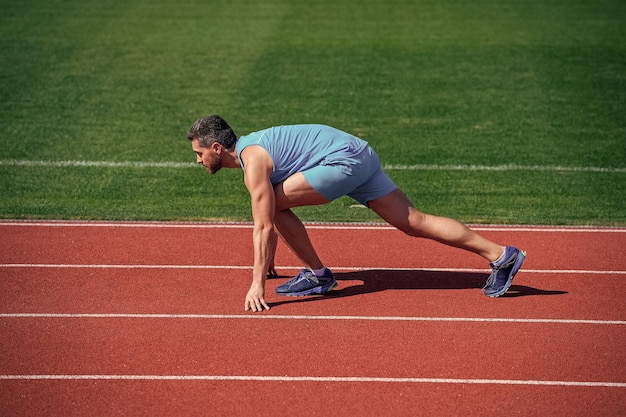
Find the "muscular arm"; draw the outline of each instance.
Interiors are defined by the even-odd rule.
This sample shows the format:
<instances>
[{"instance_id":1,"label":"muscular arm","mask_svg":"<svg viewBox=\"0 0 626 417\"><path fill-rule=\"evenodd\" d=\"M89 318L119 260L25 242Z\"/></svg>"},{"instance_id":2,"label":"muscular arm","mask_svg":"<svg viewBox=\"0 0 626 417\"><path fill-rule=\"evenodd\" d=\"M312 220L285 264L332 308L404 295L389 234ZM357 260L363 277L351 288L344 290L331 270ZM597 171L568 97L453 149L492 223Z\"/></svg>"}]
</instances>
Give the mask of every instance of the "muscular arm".
<instances>
[{"instance_id":1,"label":"muscular arm","mask_svg":"<svg viewBox=\"0 0 626 417\"><path fill-rule=\"evenodd\" d=\"M273 167L273 163L268 153L259 146L250 146L244 150L241 156L244 166L244 182L250 194L254 225L253 234L254 262L252 278L252 283L245 300L245 310L260 311L264 308L269 309L264 299L264 289L266 277L276 249L277 235L274 229L275 195L270 179Z\"/></svg>"}]
</instances>

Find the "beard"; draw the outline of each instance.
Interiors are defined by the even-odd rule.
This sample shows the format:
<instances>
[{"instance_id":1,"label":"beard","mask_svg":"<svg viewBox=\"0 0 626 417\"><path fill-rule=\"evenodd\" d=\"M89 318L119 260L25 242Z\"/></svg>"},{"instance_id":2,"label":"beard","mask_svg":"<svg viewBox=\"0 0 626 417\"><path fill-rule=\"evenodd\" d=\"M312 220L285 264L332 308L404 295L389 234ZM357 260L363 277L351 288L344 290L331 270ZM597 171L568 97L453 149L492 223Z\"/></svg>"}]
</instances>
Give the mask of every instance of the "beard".
<instances>
[{"instance_id":1,"label":"beard","mask_svg":"<svg viewBox=\"0 0 626 417\"><path fill-rule=\"evenodd\" d=\"M206 170L211 174L214 174L218 172L222 167L222 163L221 159L216 159L218 160L213 161L207 166L205 166Z\"/></svg>"}]
</instances>

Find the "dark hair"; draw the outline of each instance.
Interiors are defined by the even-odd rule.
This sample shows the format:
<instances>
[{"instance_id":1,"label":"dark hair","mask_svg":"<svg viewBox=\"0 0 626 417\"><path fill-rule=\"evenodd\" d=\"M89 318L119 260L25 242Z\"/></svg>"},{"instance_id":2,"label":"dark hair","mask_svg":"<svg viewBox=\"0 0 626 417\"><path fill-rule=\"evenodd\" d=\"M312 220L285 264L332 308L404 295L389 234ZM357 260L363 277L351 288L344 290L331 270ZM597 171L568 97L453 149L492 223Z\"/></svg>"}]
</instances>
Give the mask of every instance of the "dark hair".
<instances>
[{"instance_id":1,"label":"dark hair","mask_svg":"<svg viewBox=\"0 0 626 417\"><path fill-rule=\"evenodd\" d=\"M197 139L201 146L208 148L213 142L217 142L224 146L226 149L230 149L234 145L237 140L237 138L233 130L223 118L217 115L213 115L204 117L196 121L189 130L186 137L190 140Z\"/></svg>"}]
</instances>

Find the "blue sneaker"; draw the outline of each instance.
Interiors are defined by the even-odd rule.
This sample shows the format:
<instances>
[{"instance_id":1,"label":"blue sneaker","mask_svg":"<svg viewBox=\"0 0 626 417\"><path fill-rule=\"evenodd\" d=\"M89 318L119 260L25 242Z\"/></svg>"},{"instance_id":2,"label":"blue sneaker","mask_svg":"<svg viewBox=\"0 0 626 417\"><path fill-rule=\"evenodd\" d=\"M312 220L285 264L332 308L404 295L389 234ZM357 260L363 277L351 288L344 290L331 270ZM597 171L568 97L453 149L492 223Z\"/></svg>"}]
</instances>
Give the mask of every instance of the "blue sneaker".
<instances>
[{"instance_id":1,"label":"blue sneaker","mask_svg":"<svg viewBox=\"0 0 626 417\"><path fill-rule=\"evenodd\" d=\"M284 284L276 288L276 293L280 295L289 296L303 296L313 294L323 294L333 289L338 285L331 271L327 268L325 268L324 274L320 276L316 276L311 270L303 269L300 273Z\"/></svg>"},{"instance_id":2,"label":"blue sneaker","mask_svg":"<svg viewBox=\"0 0 626 417\"><path fill-rule=\"evenodd\" d=\"M498 297L504 294L509 288L515 275L520 268L526 256L526 252L513 247L507 246L502 261L490 263L492 271L483 289L486 296L493 297Z\"/></svg>"}]
</instances>

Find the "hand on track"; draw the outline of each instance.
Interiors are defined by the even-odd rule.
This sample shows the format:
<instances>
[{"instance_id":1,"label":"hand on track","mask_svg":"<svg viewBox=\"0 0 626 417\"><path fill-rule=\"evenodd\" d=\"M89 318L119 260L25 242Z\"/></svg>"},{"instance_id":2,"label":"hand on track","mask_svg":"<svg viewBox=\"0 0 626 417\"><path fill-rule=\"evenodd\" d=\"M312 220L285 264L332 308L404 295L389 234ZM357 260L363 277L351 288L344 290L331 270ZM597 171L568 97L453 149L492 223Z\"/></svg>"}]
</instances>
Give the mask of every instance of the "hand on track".
<instances>
[{"instance_id":1,"label":"hand on track","mask_svg":"<svg viewBox=\"0 0 626 417\"><path fill-rule=\"evenodd\" d=\"M245 304L245 311L252 310L253 312L262 311L264 307L265 309L269 310L270 308L264 299L264 289L262 284L257 284L253 283L250 288L246 297Z\"/></svg>"}]
</instances>

